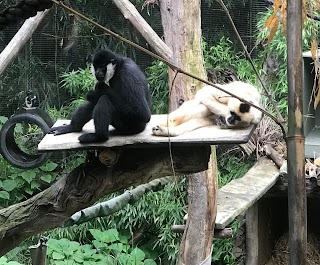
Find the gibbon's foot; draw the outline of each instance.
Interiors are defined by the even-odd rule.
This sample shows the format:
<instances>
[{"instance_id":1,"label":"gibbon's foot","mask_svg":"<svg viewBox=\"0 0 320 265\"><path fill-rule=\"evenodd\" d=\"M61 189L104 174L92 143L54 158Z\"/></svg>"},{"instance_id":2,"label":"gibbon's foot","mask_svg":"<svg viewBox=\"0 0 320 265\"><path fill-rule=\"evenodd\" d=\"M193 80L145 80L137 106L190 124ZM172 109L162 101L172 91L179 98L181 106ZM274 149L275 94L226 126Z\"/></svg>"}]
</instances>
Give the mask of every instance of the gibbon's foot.
<instances>
[{"instance_id":1,"label":"gibbon's foot","mask_svg":"<svg viewBox=\"0 0 320 265\"><path fill-rule=\"evenodd\" d=\"M59 126L50 128L50 129L48 133L56 135L60 135L70 133L75 131L73 130L72 129L70 125L62 125L64 126Z\"/></svg>"},{"instance_id":2,"label":"gibbon's foot","mask_svg":"<svg viewBox=\"0 0 320 265\"><path fill-rule=\"evenodd\" d=\"M171 137L177 136L173 131L174 129L172 128L160 126L158 125L159 126L154 126L152 129L152 134L156 136L173 136Z\"/></svg>"},{"instance_id":3,"label":"gibbon's foot","mask_svg":"<svg viewBox=\"0 0 320 265\"><path fill-rule=\"evenodd\" d=\"M80 136L79 135L78 141L79 139L80 143L94 143L107 141L110 138L106 137L99 137L94 133L86 133L84 134Z\"/></svg>"}]
</instances>

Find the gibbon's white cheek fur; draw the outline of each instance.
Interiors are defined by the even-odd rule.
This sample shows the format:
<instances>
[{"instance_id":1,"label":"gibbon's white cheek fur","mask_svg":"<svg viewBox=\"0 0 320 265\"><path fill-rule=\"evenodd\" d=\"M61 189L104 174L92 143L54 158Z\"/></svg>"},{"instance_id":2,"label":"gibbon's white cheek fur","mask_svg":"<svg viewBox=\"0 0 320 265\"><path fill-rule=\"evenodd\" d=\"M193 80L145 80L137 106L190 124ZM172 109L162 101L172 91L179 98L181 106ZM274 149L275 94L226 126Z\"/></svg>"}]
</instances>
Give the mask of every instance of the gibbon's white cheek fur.
<instances>
[{"instance_id":1,"label":"gibbon's white cheek fur","mask_svg":"<svg viewBox=\"0 0 320 265\"><path fill-rule=\"evenodd\" d=\"M115 72L116 65L111 63L110 62L107 66L107 68L105 78L105 83L108 83L113 76Z\"/></svg>"},{"instance_id":2,"label":"gibbon's white cheek fur","mask_svg":"<svg viewBox=\"0 0 320 265\"><path fill-rule=\"evenodd\" d=\"M90 66L90 70L94 78L96 79L95 73L95 69L92 63Z\"/></svg>"}]
</instances>

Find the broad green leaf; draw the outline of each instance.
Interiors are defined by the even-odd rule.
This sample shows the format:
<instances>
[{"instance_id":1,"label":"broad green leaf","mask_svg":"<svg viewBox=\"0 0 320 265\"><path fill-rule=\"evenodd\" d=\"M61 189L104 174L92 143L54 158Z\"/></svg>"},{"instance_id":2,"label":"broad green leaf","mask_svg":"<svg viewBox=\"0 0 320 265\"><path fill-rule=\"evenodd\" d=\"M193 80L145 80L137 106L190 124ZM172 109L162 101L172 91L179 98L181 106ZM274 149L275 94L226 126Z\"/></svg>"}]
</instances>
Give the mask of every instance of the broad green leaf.
<instances>
[{"instance_id":1,"label":"broad green leaf","mask_svg":"<svg viewBox=\"0 0 320 265\"><path fill-rule=\"evenodd\" d=\"M37 189L41 186L40 185L37 181L33 180L32 182L31 180L30 188L33 190Z\"/></svg>"},{"instance_id":2,"label":"broad green leaf","mask_svg":"<svg viewBox=\"0 0 320 265\"><path fill-rule=\"evenodd\" d=\"M138 260L142 261L145 257L145 253L140 249L136 247L136 248L133 249L131 253L130 253L132 257L134 257L135 260Z\"/></svg>"},{"instance_id":3,"label":"broad green leaf","mask_svg":"<svg viewBox=\"0 0 320 265\"><path fill-rule=\"evenodd\" d=\"M122 253L118 256L118 260L119 264L124 265L129 265L129 263L128 263L131 257L129 254Z\"/></svg>"},{"instance_id":4,"label":"broad green leaf","mask_svg":"<svg viewBox=\"0 0 320 265\"><path fill-rule=\"evenodd\" d=\"M113 253L118 254L122 252L123 250L123 245L120 243L116 243L109 245L107 248L113 252Z\"/></svg>"},{"instance_id":5,"label":"broad green leaf","mask_svg":"<svg viewBox=\"0 0 320 265\"><path fill-rule=\"evenodd\" d=\"M89 229L90 232L95 239L101 242L102 242L103 235L102 231L101 231L97 229Z\"/></svg>"},{"instance_id":6,"label":"broad green leaf","mask_svg":"<svg viewBox=\"0 0 320 265\"><path fill-rule=\"evenodd\" d=\"M27 187L23 190L30 195L32 195L34 191L30 188L28 187Z\"/></svg>"},{"instance_id":7,"label":"broad green leaf","mask_svg":"<svg viewBox=\"0 0 320 265\"><path fill-rule=\"evenodd\" d=\"M146 265L157 265L155 261L151 259L146 259L148 260L145 260L143 264Z\"/></svg>"},{"instance_id":8,"label":"broad green leaf","mask_svg":"<svg viewBox=\"0 0 320 265\"><path fill-rule=\"evenodd\" d=\"M8 180L4 180L2 183L2 187L4 190L9 192L13 190L17 187L17 184L15 180L7 179Z\"/></svg>"},{"instance_id":9,"label":"broad green leaf","mask_svg":"<svg viewBox=\"0 0 320 265\"><path fill-rule=\"evenodd\" d=\"M55 239L49 239L47 243L48 247L48 251L53 250L57 252L61 252L62 250L62 248L60 244L59 245L59 240Z\"/></svg>"},{"instance_id":10,"label":"broad green leaf","mask_svg":"<svg viewBox=\"0 0 320 265\"><path fill-rule=\"evenodd\" d=\"M29 183L31 183L32 180L36 177L36 173L35 173L31 171L26 171L22 173L21 176L23 179Z\"/></svg>"},{"instance_id":11,"label":"broad green leaf","mask_svg":"<svg viewBox=\"0 0 320 265\"><path fill-rule=\"evenodd\" d=\"M58 165L58 164L51 161L52 162L49 162L39 168L43 171L50 172L56 169Z\"/></svg>"},{"instance_id":12,"label":"broad green leaf","mask_svg":"<svg viewBox=\"0 0 320 265\"><path fill-rule=\"evenodd\" d=\"M65 259L65 255L59 252L53 252L52 254L52 258L56 260L61 260Z\"/></svg>"},{"instance_id":13,"label":"broad green leaf","mask_svg":"<svg viewBox=\"0 0 320 265\"><path fill-rule=\"evenodd\" d=\"M0 198L8 200L10 199L10 194L6 191L0 191Z\"/></svg>"},{"instance_id":14,"label":"broad green leaf","mask_svg":"<svg viewBox=\"0 0 320 265\"><path fill-rule=\"evenodd\" d=\"M9 265L24 265L16 261L10 261L4 264Z\"/></svg>"},{"instance_id":15,"label":"broad green leaf","mask_svg":"<svg viewBox=\"0 0 320 265\"><path fill-rule=\"evenodd\" d=\"M104 239L108 241L104 241L104 242L109 243L121 240L119 238L119 232L115 229L110 229L108 230L103 232L104 237L105 235Z\"/></svg>"},{"instance_id":16,"label":"broad green leaf","mask_svg":"<svg viewBox=\"0 0 320 265\"><path fill-rule=\"evenodd\" d=\"M52 180L52 175L50 174L47 174L43 175L39 178L42 178L40 179L48 183L50 183Z\"/></svg>"},{"instance_id":17,"label":"broad green leaf","mask_svg":"<svg viewBox=\"0 0 320 265\"><path fill-rule=\"evenodd\" d=\"M0 264L5 264L3 263L7 262L7 258L3 256L1 257L0 258Z\"/></svg>"},{"instance_id":18,"label":"broad green leaf","mask_svg":"<svg viewBox=\"0 0 320 265\"><path fill-rule=\"evenodd\" d=\"M4 116L0 116L0 123L4 124L8 119L8 118Z\"/></svg>"}]
</instances>

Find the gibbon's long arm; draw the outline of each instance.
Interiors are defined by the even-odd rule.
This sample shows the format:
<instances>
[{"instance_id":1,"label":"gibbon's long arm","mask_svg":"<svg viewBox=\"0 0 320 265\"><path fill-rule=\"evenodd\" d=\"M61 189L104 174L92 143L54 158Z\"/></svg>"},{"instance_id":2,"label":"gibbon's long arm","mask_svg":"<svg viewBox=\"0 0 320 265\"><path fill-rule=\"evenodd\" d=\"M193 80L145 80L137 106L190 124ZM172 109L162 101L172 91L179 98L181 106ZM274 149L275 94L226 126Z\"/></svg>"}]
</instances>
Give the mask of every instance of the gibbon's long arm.
<instances>
[{"instance_id":1,"label":"gibbon's long arm","mask_svg":"<svg viewBox=\"0 0 320 265\"><path fill-rule=\"evenodd\" d=\"M172 127L160 126L154 126L152 129L152 134L158 136L172 136L170 137L178 136L183 134L197 129L203 127L208 126L213 124L214 122L213 118L209 117L203 117L196 119L192 119L181 124L177 126Z\"/></svg>"}]
</instances>

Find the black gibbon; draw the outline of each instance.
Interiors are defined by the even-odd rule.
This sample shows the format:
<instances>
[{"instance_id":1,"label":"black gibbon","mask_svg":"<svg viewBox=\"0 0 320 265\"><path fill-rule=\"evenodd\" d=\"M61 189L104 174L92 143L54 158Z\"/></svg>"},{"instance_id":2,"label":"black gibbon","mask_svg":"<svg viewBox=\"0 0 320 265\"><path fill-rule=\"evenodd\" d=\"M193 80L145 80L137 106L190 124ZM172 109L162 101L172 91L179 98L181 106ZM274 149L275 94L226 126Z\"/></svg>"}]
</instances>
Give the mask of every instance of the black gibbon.
<instances>
[{"instance_id":1,"label":"black gibbon","mask_svg":"<svg viewBox=\"0 0 320 265\"><path fill-rule=\"evenodd\" d=\"M177 136L187 132L189 132L202 127L217 124L224 128L242 128L247 127L251 124L258 124L262 118L262 112L251 106L211 86L205 86L197 92L194 99L185 102L176 110L170 113L168 118L159 125L152 127L152 134L158 136ZM261 96L257 89L253 85L239 81L235 81L227 84L218 84L216 85L242 98L255 105L260 106L260 102Z\"/></svg>"},{"instance_id":2,"label":"black gibbon","mask_svg":"<svg viewBox=\"0 0 320 265\"><path fill-rule=\"evenodd\" d=\"M70 124L56 127L52 127L50 131L56 135L64 134L72 132L80 132L86 123L93 118L95 129L95 133L85 133L78 138L81 143L103 142L109 139L109 124L115 128L115 134L124 135L132 135L142 132L149 121L151 117L151 100L146 77L135 62L132 59L121 56L108 50L101 50L94 54L91 69L96 80L95 88L87 93L87 101L82 105L73 113Z\"/></svg>"}]
</instances>

